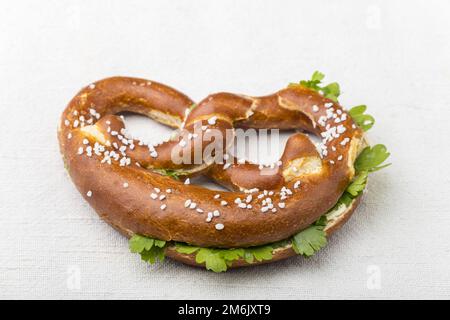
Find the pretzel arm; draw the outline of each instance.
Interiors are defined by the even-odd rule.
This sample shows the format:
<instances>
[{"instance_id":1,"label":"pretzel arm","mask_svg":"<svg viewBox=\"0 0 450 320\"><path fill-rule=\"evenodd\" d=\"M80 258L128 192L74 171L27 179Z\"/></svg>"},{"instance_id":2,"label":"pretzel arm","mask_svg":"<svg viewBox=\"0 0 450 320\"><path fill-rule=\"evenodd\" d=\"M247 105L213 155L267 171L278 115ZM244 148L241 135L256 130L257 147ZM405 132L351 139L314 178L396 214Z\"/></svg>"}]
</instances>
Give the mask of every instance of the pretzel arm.
<instances>
[{"instance_id":1,"label":"pretzel arm","mask_svg":"<svg viewBox=\"0 0 450 320\"><path fill-rule=\"evenodd\" d=\"M320 170L321 162L320 156L311 140L305 134L298 133L291 136L288 140L284 151L279 161L268 166L264 166L247 162L243 163L238 163L238 159L234 158L222 165L216 165L211 168L208 175L222 185L229 189L238 191L251 190L256 188L260 190L271 190L280 189L285 185L287 181L294 179L298 180L310 174L309 170Z\"/></svg>"}]
</instances>

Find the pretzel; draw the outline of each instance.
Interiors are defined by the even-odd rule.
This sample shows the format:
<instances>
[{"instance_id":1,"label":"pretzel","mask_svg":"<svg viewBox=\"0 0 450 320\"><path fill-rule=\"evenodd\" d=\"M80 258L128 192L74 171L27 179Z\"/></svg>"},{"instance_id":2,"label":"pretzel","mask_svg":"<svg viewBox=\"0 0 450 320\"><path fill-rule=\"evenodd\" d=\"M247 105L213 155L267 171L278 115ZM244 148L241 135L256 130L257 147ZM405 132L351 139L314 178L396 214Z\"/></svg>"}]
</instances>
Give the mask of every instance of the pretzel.
<instances>
[{"instance_id":1,"label":"pretzel","mask_svg":"<svg viewBox=\"0 0 450 320\"><path fill-rule=\"evenodd\" d=\"M203 247L232 248L256 246L283 240L310 225L334 206L355 174L353 164L363 143L363 132L339 104L304 86L290 86L268 96L254 97L229 93L219 93L208 96L192 109L194 102L185 95L163 84L138 78L114 77L98 81L82 89L69 103L62 115L58 131L61 152L67 169L76 187L101 218L128 237L137 234L167 241L176 241ZM200 163L173 163L173 153L176 148L189 153L200 136L194 134L197 127L203 134L212 129L225 133L237 128L254 128L299 129L316 135L323 140L318 149L305 133L297 133L290 137L280 160L271 175L262 175L260 165L228 157L228 163L217 163L209 159L201 159ZM132 112L144 115L173 128L183 129L184 134L178 134L155 147L128 136L119 112ZM189 184L189 177L204 173L226 187L230 191L216 191ZM177 253L169 248L167 255L193 265L192 257ZM226 154L230 146L218 140L215 144L217 154ZM168 171L178 173L185 181L176 180L160 173ZM280 259L289 255L289 248L280 255ZM359 202L355 201L347 217ZM201 150L205 151L206 145L201 143Z\"/></svg>"}]
</instances>

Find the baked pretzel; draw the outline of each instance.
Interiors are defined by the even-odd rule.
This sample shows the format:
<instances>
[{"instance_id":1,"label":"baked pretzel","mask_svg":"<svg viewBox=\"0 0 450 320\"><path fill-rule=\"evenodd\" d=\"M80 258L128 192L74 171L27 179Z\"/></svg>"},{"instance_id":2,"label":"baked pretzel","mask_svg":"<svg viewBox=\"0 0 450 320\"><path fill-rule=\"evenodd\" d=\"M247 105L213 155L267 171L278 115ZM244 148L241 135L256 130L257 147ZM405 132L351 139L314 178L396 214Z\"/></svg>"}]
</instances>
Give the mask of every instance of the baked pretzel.
<instances>
[{"instance_id":1,"label":"baked pretzel","mask_svg":"<svg viewBox=\"0 0 450 320\"><path fill-rule=\"evenodd\" d=\"M316 91L301 85L292 85L268 96L253 97L228 93L212 94L196 105L190 98L174 89L159 83L142 79L125 77L112 77L91 84L81 90L69 103L62 115L58 131L61 152L67 169L78 190L104 220L128 237L137 234L166 241L175 241L203 247L228 248L252 247L283 240L308 227L335 205L355 175L354 162L364 143L363 132L338 102L326 98ZM227 154L229 146L222 141L215 141L213 157L225 154L225 163L202 158L199 162L193 161L194 147L199 142L202 153L208 147L202 140L212 128L225 136L235 128L256 128L299 129L316 135L323 140L317 147L304 133L297 133L290 137L280 160L273 166L271 175L261 175L262 166L233 158ZM128 136L123 120L117 113L132 112L144 115L173 128L184 129L161 144L149 145ZM231 191L216 191L189 184L189 177L204 173L226 187ZM192 257L167 248L167 255L193 265ZM189 162L178 163L173 162L173 154L181 151L190 156ZM347 211L347 216L327 229L332 230L349 216L359 201L354 201ZM178 180L163 174L168 171L184 179ZM279 258L293 254L288 247ZM246 263L234 263L238 266Z\"/></svg>"}]
</instances>

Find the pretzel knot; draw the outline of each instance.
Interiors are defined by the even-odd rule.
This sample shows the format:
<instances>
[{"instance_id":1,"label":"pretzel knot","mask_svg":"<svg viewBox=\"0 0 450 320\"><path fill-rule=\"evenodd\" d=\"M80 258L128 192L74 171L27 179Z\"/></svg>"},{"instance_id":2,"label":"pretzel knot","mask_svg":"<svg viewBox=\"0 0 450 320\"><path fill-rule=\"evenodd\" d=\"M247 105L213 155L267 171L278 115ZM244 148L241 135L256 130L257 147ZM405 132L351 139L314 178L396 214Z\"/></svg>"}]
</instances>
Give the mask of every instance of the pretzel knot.
<instances>
[{"instance_id":1,"label":"pretzel knot","mask_svg":"<svg viewBox=\"0 0 450 320\"><path fill-rule=\"evenodd\" d=\"M230 248L256 246L285 239L310 225L326 212L336 203L354 175L353 165L362 139L362 132L339 104L305 87L293 85L267 96L253 97L228 93L213 94L204 99L193 108L194 102L185 95L163 84L137 78L115 77L102 80L85 87L71 101L63 113L58 133L62 155L75 185L102 218L126 235L139 234L168 241L177 241L205 247ZM267 168L228 156L230 145L223 137L233 135L233 128L299 129L311 133L323 139L318 149L304 133L296 133L290 137L279 162L271 168L270 174L262 174ZM154 146L129 137L122 120L117 114L126 111L142 114L171 127L181 129L167 141ZM189 177L204 173L226 187L230 191L216 191L187 183ZM200 150L201 159L194 159L196 148Z\"/></svg>"}]
</instances>

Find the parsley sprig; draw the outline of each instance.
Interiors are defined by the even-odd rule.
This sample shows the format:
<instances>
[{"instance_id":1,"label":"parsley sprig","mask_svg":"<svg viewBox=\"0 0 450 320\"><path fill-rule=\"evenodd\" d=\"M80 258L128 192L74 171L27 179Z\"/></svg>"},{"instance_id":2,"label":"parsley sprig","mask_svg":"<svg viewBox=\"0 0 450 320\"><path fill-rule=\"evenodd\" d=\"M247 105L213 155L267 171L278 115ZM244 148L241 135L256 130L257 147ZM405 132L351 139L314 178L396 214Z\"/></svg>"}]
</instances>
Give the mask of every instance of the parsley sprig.
<instances>
[{"instance_id":1,"label":"parsley sprig","mask_svg":"<svg viewBox=\"0 0 450 320\"><path fill-rule=\"evenodd\" d=\"M366 105L359 105L350 109L348 112L353 119L359 127L365 131L368 131L374 125L375 121L374 117L370 115L363 113L366 111L367 107Z\"/></svg>"},{"instance_id":2,"label":"parsley sprig","mask_svg":"<svg viewBox=\"0 0 450 320\"><path fill-rule=\"evenodd\" d=\"M368 171L369 172L374 172L386 167L391 164L380 165L389 157L390 154L385 146L381 144L378 144L372 147L365 147L358 157L355 162L355 170L358 172Z\"/></svg>"},{"instance_id":3,"label":"parsley sprig","mask_svg":"<svg viewBox=\"0 0 450 320\"><path fill-rule=\"evenodd\" d=\"M301 231L292 237L291 243L293 249L297 254L309 257L313 255L322 248L326 246L327 242L326 234L324 230L327 220L325 216L323 216L309 227Z\"/></svg>"},{"instance_id":4,"label":"parsley sprig","mask_svg":"<svg viewBox=\"0 0 450 320\"><path fill-rule=\"evenodd\" d=\"M156 262L157 259L163 262L165 254L166 241L151 238L136 234L134 234L129 241L129 248L132 253L140 253L142 260L143 260L152 264Z\"/></svg>"},{"instance_id":5,"label":"parsley sprig","mask_svg":"<svg viewBox=\"0 0 450 320\"><path fill-rule=\"evenodd\" d=\"M211 248L203 248L181 243L176 243L176 248L177 252L185 254L191 254L196 253L195 259L197 263L205 264L206 269L216 272L223 272L227 270L227 268L231 266L233 262L242 258L248 263L253 263L256 259L257 261L270 260L272 259L273 255L272 256L273 247L269 245L246 248L225 249Z\"/></svg>"},{"instance_id":6,"label":"parsley sprig","mask_svg":"<svg viewBox=\"0 0 450 320\"><path fill-rule=\"evenodd\" d=\"M340 94L340 85L336 82L331 83L325 86L321 85L325 75L319 71L315 71L312 76L310 80L302 80L298 83L293 83L289 86L296 86L300 85L304 87L309 88L320 93L325 97L332 100L332 101L337 102Z\"/></svg>"},{"instance_id":7,"label":"parsley sprig","mask_svg":"<svg viewBox=\"0 0 450 320\"><path fill-rule=\"evenodd\" d=\"M366 187L368 174L377 171L390 165L390 163L383 165L381 164L388 158L390 154L385 146L381 144L378 144L372 147L365 147L358 157L355 162L355 169L356 173L355 177L339 200L335 207L343 204L347 206L350 205L351 201L360 195Z\"/></svg>"}]
</instances>

